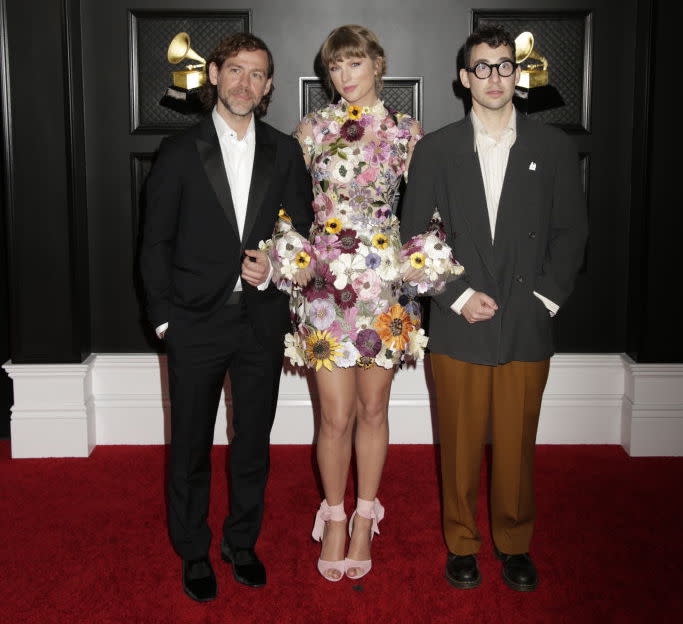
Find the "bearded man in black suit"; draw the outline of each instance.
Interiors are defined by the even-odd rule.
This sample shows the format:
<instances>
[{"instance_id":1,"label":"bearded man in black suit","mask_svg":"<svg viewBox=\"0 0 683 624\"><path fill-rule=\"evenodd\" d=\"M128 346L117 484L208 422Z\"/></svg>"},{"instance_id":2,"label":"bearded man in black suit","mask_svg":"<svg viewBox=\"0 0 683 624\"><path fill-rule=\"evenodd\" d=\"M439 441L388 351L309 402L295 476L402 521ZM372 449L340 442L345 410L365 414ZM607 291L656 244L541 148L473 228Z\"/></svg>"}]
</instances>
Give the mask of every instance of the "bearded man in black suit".
<instances>
[{"instance_id":1,"label":"bearded man in black suit","mask_svg":"<svg viewBox=\"0 0 683 624\"><path fill-rule=\"evenodd\" d=\"M298 232L306 236L312 219L311 186L297 141L259 120L266 111L272 90L273 58L264 41L248 33L238 33L222 40L207 60L208 79L203 95L212 111L200 123L178 135L164 139L146 184L147 202L141 254L141 265L149 318L167 345L171 410L171 439L167 489L169 531L174 548L182 559L183 590L194 600L207 601L216 597L216 578L209 559L211 532L207 522L211 471L210 456L218 403L226 372L231 378L234 436L231 442L229 475L230 511L223 524L222 558L231 564L237 581L256 587L266 584L266 572L254 549L261 526L269 461L269 440L277 399L283 354L283 338L289 324L288 299L270 283L271 266L266 254L258 250L258 241L270 238L280 210L285 208Z\"/></svg>"}]
</instances>

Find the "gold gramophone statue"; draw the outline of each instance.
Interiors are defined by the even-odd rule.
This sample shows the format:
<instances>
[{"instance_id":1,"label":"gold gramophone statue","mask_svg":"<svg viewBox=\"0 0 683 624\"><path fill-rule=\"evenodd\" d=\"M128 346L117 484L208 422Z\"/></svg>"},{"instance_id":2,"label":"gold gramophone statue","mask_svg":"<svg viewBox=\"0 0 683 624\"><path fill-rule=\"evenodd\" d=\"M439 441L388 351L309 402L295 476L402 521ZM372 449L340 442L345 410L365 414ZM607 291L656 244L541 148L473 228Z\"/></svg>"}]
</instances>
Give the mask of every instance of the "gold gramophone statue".
<instances>
[{"instance_id":1,"label":"gold gramophone statue","mask_svg":"<svg viewBox=\"0 0 683 624\"><path fill-rule=\"evenodd\" d=\"M547 85L548 83L548 62L546 58L534 51L534 38L531 32L526 31L518 35L515 40L516 54L516 63L521 67L521 73L520 80L517 86L526 89L530 89Z\"/></svg>"},{"instance_id":2,"label":"gold gramophone statue","mask_svg":"<svg viewBox=\"0 0 683 624\"><path fill-rule=\"evenodd\" d=\"M185 60L192 60L198 62L193 64L187 64L184 69L171 72L172 78L172 86L167 89L165 94L159 103L178 112L185 114L198 112L201 108L201 103L199 99L199 90L206 80L205 66L206 60L190 47L190 36L185 32L180 32L174 36L168 47L167 58L170 63L177 64Z\"/></svg>"},{"instance_id":3,"label":"gold gramophone statue","mask_svg":"<svg viewBox=\"0 0 683 624\"><path fill-rule=\"evenodd\" d=\"M521 111L527 114L564 106L564 101L556 88L549 84L549 65L548 60L534 49L534 37L532 32L524 31L515 38L515 46L516 50L515 59L520 68L520 79L515 90L515 103Z\"/></svg>"},{"instance_id":4,"label":"gold gramophone statue","mask_svg":"<svg viewBox=\"0 0 683 624\"><path fill-rule=\"evenodd\" d=\"M188 34L184 32L180 32L174 37L169 45L167 53L168 61L173 64L177 64L186 59L198 60L198 64L188 64L184 70L173 71L172 74L173 85L187 90L200 87L204 84L206 77L204 69L206 64L205 59L195 52L190 46L190 38Z\"/></svg>"}]
</instances>

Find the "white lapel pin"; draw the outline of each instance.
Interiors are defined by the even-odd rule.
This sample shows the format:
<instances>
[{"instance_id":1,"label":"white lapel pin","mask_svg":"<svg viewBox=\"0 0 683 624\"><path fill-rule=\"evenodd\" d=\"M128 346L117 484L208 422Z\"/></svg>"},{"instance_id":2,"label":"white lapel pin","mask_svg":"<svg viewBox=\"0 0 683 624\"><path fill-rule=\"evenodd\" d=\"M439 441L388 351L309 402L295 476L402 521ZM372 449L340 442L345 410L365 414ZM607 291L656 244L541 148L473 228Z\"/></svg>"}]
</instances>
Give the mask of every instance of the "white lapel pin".
<instances>
[{"instance_id":1,"label":"white lapel pin","mask_svg":"<svg viewBox=\"0 0 683 624\"><path fill-rule=\"evenodd\" d=\"M536 163L532 161L529 165L529 170L531 171L535 171L536 169Z\"/></svg>"}]
</instances>

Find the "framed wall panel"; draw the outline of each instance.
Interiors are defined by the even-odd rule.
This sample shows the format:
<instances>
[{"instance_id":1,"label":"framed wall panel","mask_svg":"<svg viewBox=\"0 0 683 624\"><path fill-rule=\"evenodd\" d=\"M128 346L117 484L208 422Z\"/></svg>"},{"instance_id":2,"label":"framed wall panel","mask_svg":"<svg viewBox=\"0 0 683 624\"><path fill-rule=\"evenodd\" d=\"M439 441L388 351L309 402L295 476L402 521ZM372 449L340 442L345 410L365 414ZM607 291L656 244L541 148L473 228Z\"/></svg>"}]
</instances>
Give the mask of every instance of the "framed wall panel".
<instances>
[{"instance_id":1,"label":"framed wall panel","mask_svg":"<svg viewBox=\"0 0 683 624\"><path fill-rule=\"evenodd\" d=\"M384 87L380 96L388 109L408 114L418 120L422 120L422 94L423 90L422 77L383 77ZM325 86L318 77L299 77L300 118L311 112L327 106L330 102L330 96Z\"/></svg>"},{"instance_id":2,"label":"framed wall panel","mask_svg":"<svg viewBox=\"0 0 683 624\"><path fill-rule=\"evenodd\" d=\"M485 25L500 25L516 38L521 32L530 31L534 38L533 50L548 60L549 84L561 97L548 108L526 113L538 119L572 132L586 133L590 131L592 52L592 13L586 10L552 11L524 11L478 10L472 11L472 29ZM518 107L525 111L525 99L519 96L528 95L519 89L516 101ZM527 94L531 96L534 88Z\"/></svg>"},{"instance_id":3,"label":"framed wall panel","mask_svg":"<svg viewBox=\"0 0 683 624\"><path fill-rule=\"evenodd\" d=\"M198 121L199 114L182 114L159 104L171 82L171 72L182 68L187 63L183 62L173 65L167 60L167 49L174 36L180 32L188 32L191 48L199 55L206 58L222 38L233 33L251 31L251 14L250 10L222 11L157 11L129 10L130 103L130 133L166 134L183 129Z\"/></svg>"}]
</instances>

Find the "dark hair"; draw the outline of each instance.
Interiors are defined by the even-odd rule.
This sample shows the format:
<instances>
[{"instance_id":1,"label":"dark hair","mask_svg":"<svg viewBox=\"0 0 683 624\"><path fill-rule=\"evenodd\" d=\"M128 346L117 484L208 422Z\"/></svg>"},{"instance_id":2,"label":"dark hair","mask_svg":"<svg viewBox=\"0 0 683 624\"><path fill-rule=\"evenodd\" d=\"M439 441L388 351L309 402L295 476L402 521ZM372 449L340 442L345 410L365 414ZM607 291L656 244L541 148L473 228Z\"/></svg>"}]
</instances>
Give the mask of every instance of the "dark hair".
<instances>
[{"instance_id":1,"label":"dark hair","mask_svg":"<svg viewBox=\"0 0 683 624\"><path fill-rule=\"evenodd\" d=\"M378 74L375 78L375 89L378 95L383 88L382 77L386 71L386 63L383 49L375 33L363 26L350 24L338 27L331 32L323 43L320 52L321 61L324 68L327 85L331 92L335 92L329 73L329 66L339 60L351 57L368 57L374 62L380 58L380 66Z\"/></svg>"},{"instance_id":2,"label":"dark hair","mask_svg":"<svg viewBox=\"0 0 683 624\"><path fill-rule=\"evenodd\" d=\"M473 48L477 45L484 43L493 48L504 46L510 47L512 52L512 58L514 61L516 49L514 40L508 31L501 27L496 25L484 25L471 33L464 44L464 62L466 67L469 67L471 62L470 56Z\"/></svg>"},{"instance_id":3,"label":"dark hair","mask_svg":"<svg viewBox=\"0 0 683 624\"><path fill-rule=\"evenodd\" d=\"M243 32L233 34L222 39L207 59L205 68L206 74L205 84L201 87L200 96L202 104L207 111L214 107L218 98L216 86L211 84L208 73L211 63L215 63L219 70L227 59L237 55L242 50L252 51L261 50L267 54L268 61L267 78L272 78L274 71L274 64L272 54L262 39L250 33ZM262 99L254 111L254 115L259 118L265 115L274 89L272 82L269 91Z\"/></svg>"}]
</instances>

